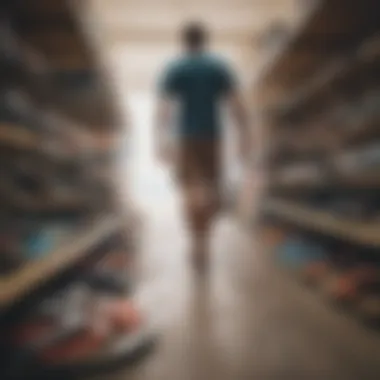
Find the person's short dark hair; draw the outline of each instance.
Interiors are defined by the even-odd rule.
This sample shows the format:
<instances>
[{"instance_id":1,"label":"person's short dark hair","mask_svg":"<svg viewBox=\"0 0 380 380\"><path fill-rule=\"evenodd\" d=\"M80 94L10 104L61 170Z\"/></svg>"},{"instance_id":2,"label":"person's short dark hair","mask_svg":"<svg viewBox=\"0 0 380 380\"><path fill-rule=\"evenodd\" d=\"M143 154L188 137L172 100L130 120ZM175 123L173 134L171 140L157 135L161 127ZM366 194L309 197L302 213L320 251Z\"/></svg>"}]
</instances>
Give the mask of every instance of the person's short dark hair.
<instances>
[{"instance_id":1,"label":"person's short dark hair","mask_svg":"<svg viewBox=\"0 0 380 380\"><path fill-rule=\"evenodd\" d=\"M186 25L183 30L183 41L187 48L194 49L198 49L203 47L206 43L208 39L208 31L201 23L197 23L193 22Z\"/></svg>"}]
</instances>

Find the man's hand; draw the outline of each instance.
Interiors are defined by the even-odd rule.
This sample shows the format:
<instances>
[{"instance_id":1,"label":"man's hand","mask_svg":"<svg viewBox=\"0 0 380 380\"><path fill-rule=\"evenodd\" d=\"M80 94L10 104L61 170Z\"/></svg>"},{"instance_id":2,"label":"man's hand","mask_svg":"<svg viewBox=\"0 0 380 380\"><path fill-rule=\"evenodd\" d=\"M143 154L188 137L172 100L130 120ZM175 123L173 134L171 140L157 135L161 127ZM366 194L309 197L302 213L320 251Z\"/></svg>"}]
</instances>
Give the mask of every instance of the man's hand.
<instances>
[{"instance_id":1,"label":"man's hand","mask_svg":"<svg viewBox=\"0 0 380 380\"><path fill-rule=\"evenodd\" d=\"M238 150L239 158L242 164L248 163L250 159L251 153L251 144L249 140L250 139L247 139L245 135L241 133L239 137L239 143Z\"/></svg>"},{"instance_id":2,"label":"man's hand","mask_svg":"<svg viewBox=\"0 0 380 380\"><path fill-rule=\"evenodd\" d=\"M241 97L239 93L235 92L229 96L229 102L234 119L237 126L238 134L238 152L241 160L243 164L249 162L251 153L251 145L252 145L249 122L248 113Z\"/></svg>"},{"instance_id":3,"label":"man's hand","mask_svg":"<svg viewBox=\"0 0 380 380\"><path fill-rule=\"evenodd\" d=\"M174 160L174 148L173 143L174 142L170 141L169 134L170 132L168 128L171 122L171 118L173 110L173 106L171 102L167 99L159 99L156 118L156 126L155 130L156 136L155 140L156 144L156 151L157 159L165 165L172 164Z\"/></svg>"},{"instance_id":4,"label":"man's hand","mask_svg":"<svg viewBox=\"0 0 380 380\"><path fill-rule=\"evenodd\" d=\"M162 144L158 144L157 151L157 157L160 162L165 165L169 165L174 163L175 159L175 150L172 144L168 144L160 143Z\"/></svg>"}]
</instances>

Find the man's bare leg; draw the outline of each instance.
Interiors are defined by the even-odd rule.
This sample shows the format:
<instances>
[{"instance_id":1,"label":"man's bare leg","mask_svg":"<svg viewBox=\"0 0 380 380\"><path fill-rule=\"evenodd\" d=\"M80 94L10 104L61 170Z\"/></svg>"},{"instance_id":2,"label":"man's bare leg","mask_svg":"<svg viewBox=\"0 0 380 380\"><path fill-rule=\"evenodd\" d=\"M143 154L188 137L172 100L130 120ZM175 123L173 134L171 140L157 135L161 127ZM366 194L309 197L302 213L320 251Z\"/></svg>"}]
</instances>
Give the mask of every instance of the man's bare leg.
<instances>
[{"instance_id":1,"label":"man's bare leg","mask_svg":"<svg viewBox=\"0 0 380 380\"><path fill-rule=\"evenodd\" d=\"M219 207L219 203L218 196L211 187L204 183L200 183L198 184L193 184L186 189L186 207L187 217L191 235L192 243L192 253L195 266L199 269L204 269L207 265L210 240L211 228Z\"/></svg>"}]
</instances>

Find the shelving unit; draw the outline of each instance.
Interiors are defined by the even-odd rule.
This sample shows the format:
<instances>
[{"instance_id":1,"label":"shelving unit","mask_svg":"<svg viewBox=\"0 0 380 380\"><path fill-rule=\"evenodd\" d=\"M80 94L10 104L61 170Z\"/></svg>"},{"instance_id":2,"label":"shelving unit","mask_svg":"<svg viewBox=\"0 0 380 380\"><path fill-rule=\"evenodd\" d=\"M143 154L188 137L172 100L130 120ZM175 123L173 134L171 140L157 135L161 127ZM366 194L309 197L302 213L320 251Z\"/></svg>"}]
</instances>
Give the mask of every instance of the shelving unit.
<instances>
[{"instance_id":1,"label":"shelving unit","mask_svg":"<svg viewBox=\"0 0 380 380\"><path fill-rule=\"evenodd\" d=\"M1 379L57 378L57 374L66 378L133 364L153 348L153 340L146 323L130 297L136 241L136 214L120 203L114 183L118 157L125 131L94 44L88 38L77 9L68 1L28 0L20 2L2 1L0 23L0 78L0 164L2 175L0 182L0 223L1 227L0 278L0 375Z\"/></svg>"},{"instance_id":2,"label":"shelving unit","mask_svg":"<svg viewBox=\"0 0 380 380\"><path fill-rule=\"evenodd\" d=\"M264 207L265 212L269 213L275 216L286 220L305 229L310 229L317 232L338 237L354 243L369 246L376 248L380 248L380 222L367 222L351 221L346 218L340 217L333 214L309 207L300 205L295 202L290 202L274 199L270 199Z\"/></svg>"},{"instance_id":3,"label":"shelving unit","mask_svg":"<svg viewBox=\"0 0 380 380\"><path fill-rule=\"evenodd\" d=\"M74 234L68 238L66 244L62 244L52 252L48 254L46 258L27 264L16 272L0 278L0 304L1 308L7 308L18 299L25 296L30 293L44 282L47 282L56 276L61 271L63 271L73 263L77 262L90 252L101 241L120 227L121 223L115 217L109 216L103 216L95 219L90 225L82 231Z\"/></svg>"},{"instance_id":4,"label":"shelving unit","mask_svg":"<svg viewBox=\"0 0 380 380\"><path fill-rule=\"evenodd\" d=\"M337 301L350 299L350 310L371 321L380 319L380 259L378 252L380 241L380 127L380 4L372 0L357 1L321 0L316 2L305 19L262 74L254 89L256 102L266 142L266 163L267 179L266 198L261 204L261 216L277 232L270 234L269 243L274 248L278 261L302 274L303 278L313 279L313 284L322 289L328 298ZM364 315L362 306L370 298L372 307L371 315Z\"/></svg>"}]
</instances>

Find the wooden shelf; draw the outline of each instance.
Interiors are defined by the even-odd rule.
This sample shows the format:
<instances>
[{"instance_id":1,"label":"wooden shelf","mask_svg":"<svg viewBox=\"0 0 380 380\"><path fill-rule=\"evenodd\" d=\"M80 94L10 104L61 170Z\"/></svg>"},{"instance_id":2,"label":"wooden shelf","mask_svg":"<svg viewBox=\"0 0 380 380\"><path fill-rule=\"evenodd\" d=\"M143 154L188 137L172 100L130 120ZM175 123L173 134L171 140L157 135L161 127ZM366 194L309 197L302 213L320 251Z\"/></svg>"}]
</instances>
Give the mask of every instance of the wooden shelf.
<instances>
[{"instance_id":1,"label":"wooden shelf","mask_svg":"<svg viewBox=\"0 0 380 380\"><path fill-rule=\"evenodd\" d=\"M270 199L264 206L264 211L275 216L286 220L302 227L333 236L346 239L352 242L368 246L376 247L380 247L380 223L351 221L347 220L347 218L335 216L327 212L318 210L292 202L285 201L278 199Z\"/></svg>"},{"instance_id":2,"label":"wooden shelf","mask_svg":"<svg viewBox=\"0 0 380 380\"><path fill-rule=\"evenodd\" d=\"M294 190L298 189L302 190L313 189L317 189L323 186L329 186L328 182L323 177L319 178L295 178L289 179L278 177L274 177L272 181L269 182L269 187L276 190L280 189L289 190Z\"/></svg>"},{"instance_id":3,"label":"wooden shelf","mask_svg":"<svg viewBox=\"0 0 380 380\"><path fill-rule=\"evenodd\" d=\"M369 115L362 120L357 122L357 126L349 131L345 131L340 140L338 140L338 144L334 143L335 147L341 150L342 146L346 149L359 148L363 148L368 141L377 140L380 136L380 132L378 126L380 119L379 115L374 115ZM286 142L281 144L276 147L277 151L286 148L292 152L293 156L292 161L300 163L303 161L313 160L315 162L321 162L323 157L324 162L328 162L329 156L333 156L334 152L331 147L326 146L320 157L316 158L313 150L299 152L295 149L290 150ZM316 137L314 140L314 146L319 142ZM307 131L307 124L304 130ZM278 129L279 133L281 133L281 129Z\"/></svg>"},{"instance_id":4,"label":"wooden shelf","mask_svg":"<svg viewBox=\"0 0 380 380\"><path fill-rule=\"evenodd\" d=\"M27 264L15 273L0 278L0 308L4 308L8 307L18 299L25 296L59 273L66 269L88 255L89 251L93 248L103 239L110 235L120 224L120 219L116 217L103 215L96 218L86 227L81 231L76 234L65 244L49 254L46 258Z\"/></svg>"},{"instance_id":5,"label":"wooden shelf","mask_svg":"<svg viewBox=\"0 0 380 380\"><path fill-rule=\"evenodd\" d=\"M308 103L312 101L313 97L324 93L336 84L347 81L365 65L371 62L374 62L380 58L380 37L376 35L365 42L358 48L355 54L351 58L346 57L337 60L323 70L308 82L308 84L291 96L287 96L283 104L277 108L282 108L282 115L292 112Z\"/></svg>"},{"instance_id":6,"label":"wooden shelf","mask_svg":"<svg viewBox=\"0 0 380 380\"><path fill-rule=\"evenodd\" d=\"M19 193L16 189L9 188L0 178L0 194L4 199L8 199L6 203L0 203L3 208L5 204L8 210L12 210L13 212L17 212L37 214L62 213L69 213L81 211L90 208L90 199L84 194L81 195L69 193L65 196L53 197L46 194L42 197L36 198L31 197L27 194L23 193Z\"/></svg>"},{"instance_id":7,"label":"wooden shelf","mask_svg":"<svg viewBox=\"0 0 380 380\"><path fill-rule=\"evenodd\" d=\"M351 71L352 65L346 58L335 62L326 68L303 87L294 94L287 95L283 103L278 105L277 109L281 109L281 116L284 117L289 114L306 105L312 101L313 96L316 96L329 88L333 85L334 81L338 81L348 76Z\"/></svg>"},{"instance_id":8,"label":"wooden shelf","mask_svg":"<svg viewBox=\"0 0 380 380\"><path fill-rule=\"evenodd\" d=\"M0 146L4 148L9 148L13 150L27 152L36 153L48 156L51 158L57 159L68 160L73 159L73 155L77 153L67 149L67 152L60 150L55 147L52 150L49 146L51 142L46 139L40 134L25 127L20 126L19 124L5 123L0 123Z\"/></svg>"},{"instance_id":9,"label":"wooden shelf","mask_svg":"<svg viewBox=\"0 0 380 380\"><path fill-rule=\"evenodd\" d=\"M75 15L69 4L65 1L52 5L47 0L33 1L28 0L21 5L15 4L12 10L13 21L14 27L21 40L25 41L31 46L42 53L52 66L63 63L66 57L71 57L73 60L81 62L83 66L88 66L92 64L92 55L89 51L87 42L76 19Z\"/></svg>"},{"instance_id":10,"label":"wooden shelf","mask_svg":"<svg viewBox=\"0 0 380 380\"><path fill-rule=\"evenodd\" d=\"M318 11L320 7L320 1L316 1L314 5L308 9L306 13L301 18L295 28L294 27L292 32L286 40L277 50L272 53L263 66L263 69L259 78L260 78L257 84L259 86L265 86L271 78L281 67L280 61L284 59L290 52L295 41L305 30L307 26L312 18Z\"/></svg>"},{"instance_id":11,"label":"wooden shelf","mask_svg":"<svg viewBox=\"0 0 380 380\"><path fill-rule=\"evenodd\" d=\"M17 131L18 126L14 126L9 124L0 123L0 145L7 146L5 147L10 147L21 150L32 151L38 150L41 146L36 135L29 131L25 130L21 130Z\"/></svg>"},{"instance_id":12,"label":"wooden shelf","mask_svg":"<svg viewBox=\"0 0 380 380\"><path fill-rule=\"evenodd\" d=\"M60 137L57 135L53 141L45 140L35 132L19 125L14 125L10 123L0 123L0 147L9 148L18 151L37 153L48 156L53 159L62 160L77 160L83 152L88 153L90 152L98 156L103 156L117 152L120 146L120 134L114 132L110 133L93 133L77 125L66 118L59 119L60 115L54 116L63 127L63 132ZM72 144L77 144L78 146L73 148Z\"/></svg>"},{"instance_id":13,"label":"wooden shelf","mask_svg":"<svg viewBox=\"0 0 380 380\"><path fill-rule=\"evenodd\" d=\"M288 179L275 176L269 186L276 189L307 189L330 188L337 187L362 188L367 187L376 188L380 188L380 173L357 173L353 174L345 173L336 173L334 177L329 177L323 176L312 178L302 178L301 176L298 178Z\"/></svg>"},{"instance_id":14,"label":"wooden shelf","mask_svg":"<svg viewBox=\"0 0 380 380\"><path fill-rule=\"evenodd\" d=\"M325 66L331 60L332 56L337 57L344 55L348 52L357 49L359 43L373 34L378 28L378 18L379 4L374 0L368 0L361 2L353 0L319 0L300 26L285 45L275 56L262 74L257 86L261 105L265 107L278 104L283 99L305 82L315 75L319 71L321 66Z\"/></svg>"}]
</instances>

